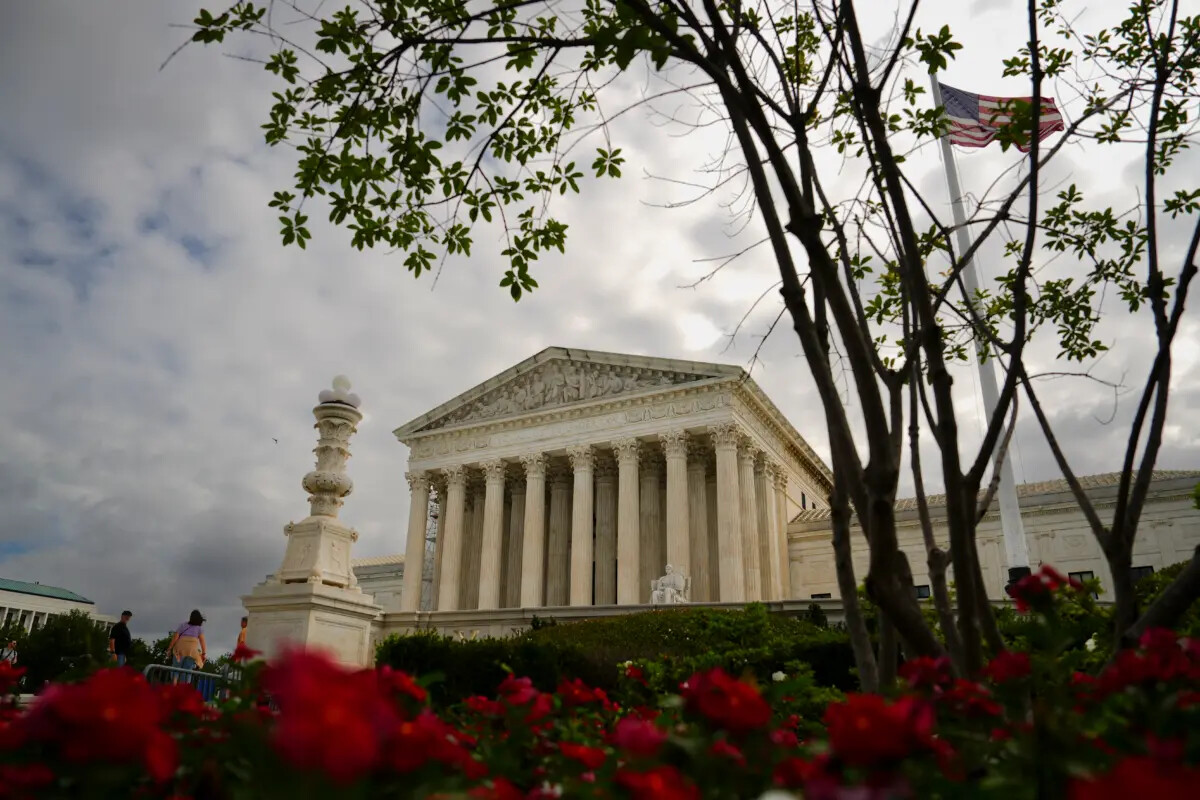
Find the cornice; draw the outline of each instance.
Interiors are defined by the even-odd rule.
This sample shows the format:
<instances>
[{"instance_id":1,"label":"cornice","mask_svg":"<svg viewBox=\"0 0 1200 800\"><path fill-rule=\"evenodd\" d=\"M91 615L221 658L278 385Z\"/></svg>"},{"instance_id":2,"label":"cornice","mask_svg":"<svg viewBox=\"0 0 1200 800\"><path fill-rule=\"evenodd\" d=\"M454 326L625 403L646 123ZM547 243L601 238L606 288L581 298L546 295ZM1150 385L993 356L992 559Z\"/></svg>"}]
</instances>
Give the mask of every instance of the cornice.
<instances>
[{"instance_id":1,"label":"cornice","mask_svg":"<svg viewBox=\"0 0 1200 800\"><path fill-rule=\"evenodd\" d=\"M599 400L585 401L485 422L471 421L456 425L406 435L403 442L411 447L414 443L445 438L466 438L517 429L522 429L544 424L580 419L646 405L644 401L651 399L656 402L711 393L714 388L732 387L737 381L730 378L712 378L671 387L663 386Z\"/></svg>"},{"instance_id":2,"label":"cornice","mask_svg":"<svg viewBox=\"0 0 1200 800\"><path fill-rule=\"evenodd\" d=\"M794 524L797 529L794 536L797 540L827 538L830 532L830 519L826 517L821 519L815 519L789 523L789 538L793 538L791 529ZM1041 517L1078 511L1078 505L1071 500L1037 505L1024 505L1021 509L1021 518ZM1165 503L1175 501L1191 501L1193 497L1192 493L1187 491L1172 491L1147 496L1147 508L1150 503ZM920 527L920 517L909 516L912 512L905 511L903 516L897 516L896 525L897 529ZM1116 498L1092 500L1093 507L1097 509L1108 509L1115 508L1117 504ZM980 522L998 522L1000 518L998 511L989 511ZM945 521L946 517L945 513L931 515L931 521L936 525ZM852 515L851 528L860 528L856 518ZM1147 521L1143 511L1143 522Z\"/></svg>"},{"instance_id":3,"label":"cornice","mask_svg":"<svg viewBox=\"0 0 1200 800\"><path fill-rule=\"evenodd\" d=\"M743 401L745 408L762 424L775 434L798 464L807 479L818 488L823 489L827 492L832 491L832 473L807 442L751 378L739 382L734 389L734 396Z\"/></svg>"}]
</instances>

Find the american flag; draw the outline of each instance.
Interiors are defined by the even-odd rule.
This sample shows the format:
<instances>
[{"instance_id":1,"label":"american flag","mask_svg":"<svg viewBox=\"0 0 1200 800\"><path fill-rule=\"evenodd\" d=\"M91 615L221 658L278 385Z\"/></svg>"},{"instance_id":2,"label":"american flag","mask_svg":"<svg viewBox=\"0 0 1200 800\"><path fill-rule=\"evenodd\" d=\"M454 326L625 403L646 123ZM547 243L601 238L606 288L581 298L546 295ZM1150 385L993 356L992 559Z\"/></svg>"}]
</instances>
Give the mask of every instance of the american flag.
<instances>
[{"instance_id":1,"label":"american flag","mask_svg":"<svg viewBox=\"0 0 1200 800\"><path fill-rule=\"evenodd\" d=\"M999 97L975 94L940 84L942 99L949 125L949 139L951 144L975 148L984 147L996 138L1000 130L1011 122L1010 105L1015 101L1032 103L1033 97ZM1042 97L1037 138L1041 141L1054 132L1064 130L1065 126L1053 98ZM1022 152L1028 152L1031 146L1027 143L1019 148Z\"/></svg>"}]
</instances>

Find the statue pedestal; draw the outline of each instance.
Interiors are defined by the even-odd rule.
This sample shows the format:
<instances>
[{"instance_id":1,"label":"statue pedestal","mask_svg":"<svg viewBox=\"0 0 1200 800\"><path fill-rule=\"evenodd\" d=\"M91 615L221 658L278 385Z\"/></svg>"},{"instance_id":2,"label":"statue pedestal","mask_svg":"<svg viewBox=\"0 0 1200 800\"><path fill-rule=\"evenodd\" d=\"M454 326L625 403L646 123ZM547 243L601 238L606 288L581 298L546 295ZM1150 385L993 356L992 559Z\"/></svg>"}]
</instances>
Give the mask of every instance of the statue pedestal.
<instances>
[{"instance_id":1,"label":"statue pedestal","mask_svg":"<svg viewBox=\"0 0 1200 800\"><path fill-rule=\"evenodd\" d=\"M362 417L357 396L350 393L350 382L342 375L333 380L333 389L322 391L313 413L319 434L315 468L304 476L301 484L309 494L310 514L302 522L286 524L287 547L279 570L241 599L248 614L247 645L271 660L288 647L323 651L346 666L367 667L374 662L374 641L383 609L359 589L351 567L351 547L359 535L337 519L338 511L354 486L346 471L350 439Z\"/></svg>"},{"instance_id":2,"label":"statue pedestal","mask_svg":"<svg viewBox=\"0 0 1200 800\"><path fill-rule=\"evenodd\" d=\"M358 588L345 588L316 583L282 583L266 582L255 587L242 601L250 617L247 633L247 646L261 651L266 658L273 659L290 646L325 652L343 665L353 667L368 667L374 663L375 628L383 610Z\"/></svg>"}]
</instances>

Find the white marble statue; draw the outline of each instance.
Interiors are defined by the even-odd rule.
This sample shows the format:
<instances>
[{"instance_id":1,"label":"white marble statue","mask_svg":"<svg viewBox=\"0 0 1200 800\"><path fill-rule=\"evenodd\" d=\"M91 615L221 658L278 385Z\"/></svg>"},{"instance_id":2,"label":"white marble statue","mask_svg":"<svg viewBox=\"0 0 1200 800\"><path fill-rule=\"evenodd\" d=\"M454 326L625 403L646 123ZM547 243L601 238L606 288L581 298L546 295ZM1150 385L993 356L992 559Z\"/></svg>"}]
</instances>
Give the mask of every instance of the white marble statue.
<instances>
[{"instance_id":1,"label":"white marble statue","mask_svg":"<svg viewBox=\"0 0 1200 800\"><path fill-rule=\"evenodd\" d=\"M667 564L665 568L665 575L656 580L651 581L651 604L660 605L686 603L690 602L690 579L681 573L675 573L673 565Z\"/></svg>"}]
</instances>

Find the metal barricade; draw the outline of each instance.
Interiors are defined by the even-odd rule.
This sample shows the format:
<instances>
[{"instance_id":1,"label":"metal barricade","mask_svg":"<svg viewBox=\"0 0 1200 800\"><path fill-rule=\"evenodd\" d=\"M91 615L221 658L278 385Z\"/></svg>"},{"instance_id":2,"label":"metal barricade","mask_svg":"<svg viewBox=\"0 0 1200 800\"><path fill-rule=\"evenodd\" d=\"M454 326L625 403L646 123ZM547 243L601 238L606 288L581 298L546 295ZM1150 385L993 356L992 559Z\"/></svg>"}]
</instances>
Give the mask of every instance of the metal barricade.
<instances>
[{"instance_id":1,"label":"metal barricade","mask_svg":"<svg viewBox=\"0 0 1200 800\"><path fill-rule=\"evenodd\" d=\"M186 683L195 687L205 702L212 703L220 699L220 690L229 683L229 679L223 675L210 673L192 669L156 664L150 664L144 670L144 675L149 683L153 684L176 683Z\"/></svg>"}]
</instances>

